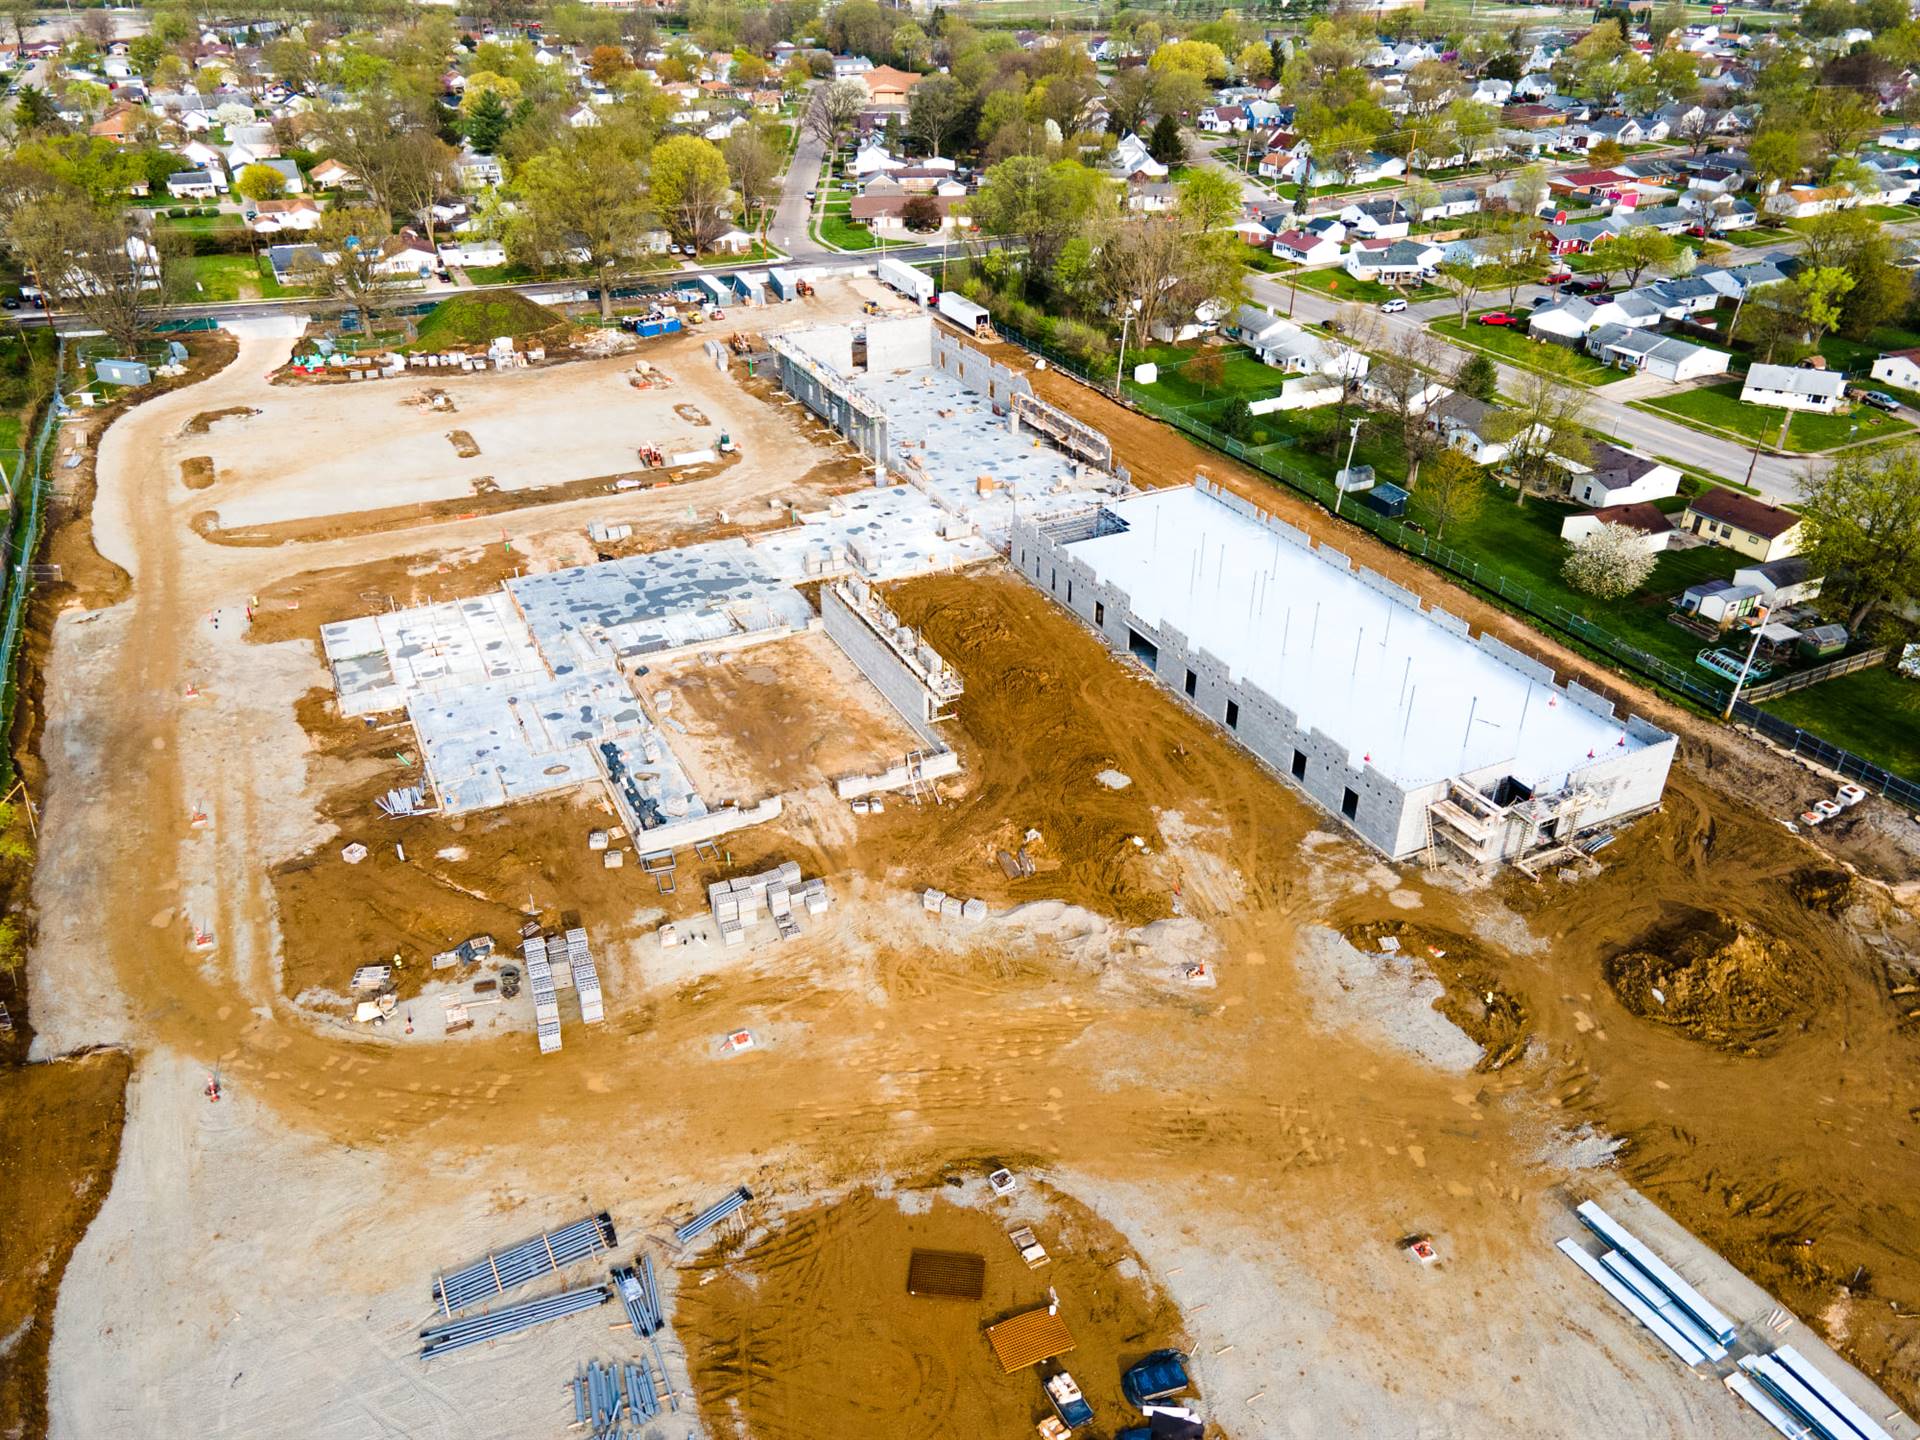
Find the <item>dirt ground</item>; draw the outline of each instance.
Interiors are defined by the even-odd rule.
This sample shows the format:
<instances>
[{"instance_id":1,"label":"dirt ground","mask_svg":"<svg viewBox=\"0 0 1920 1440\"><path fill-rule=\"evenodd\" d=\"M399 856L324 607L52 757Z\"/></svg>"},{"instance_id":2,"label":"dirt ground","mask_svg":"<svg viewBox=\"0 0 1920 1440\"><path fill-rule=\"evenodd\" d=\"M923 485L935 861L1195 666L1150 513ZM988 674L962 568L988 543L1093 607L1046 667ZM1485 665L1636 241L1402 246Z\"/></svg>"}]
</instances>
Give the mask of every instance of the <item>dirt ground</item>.
<instances>
[{"instance_id":1,"label":"dirt ground","mask_svg":"<svg viewBox=\"0 0 1920 1440\"><path fill-rule=\"evenodd\" d=\"M1100 1422L1112 1426L1130 1411L1119 1389L1124 1369L1157 1349L1185 1346L1178 1313L1148 1285L1140 1260L1113 1227L1069 1196L1039 1188L1010 1202L959 1203L960 1190L899 1192L886 1199L865 1190L827 1206L785 1217L777 1229L743 1250L696 1261L683 1276L679 1322L711 1435L772 1440L943 1435L1024 1435L1050 1410L1041 1387L1050 1364L1006 1374L992 1352L983 1327L1056 1300L1075 1345L1058 1363L1076 1378ZM915 1249L972 1254L985 1261L984 1291L978 1300L909 1295L905 1278ZM1047 1265L1031 1270L1008 1240L1008 1230L1030 1224L1050 1255ZM975 1175L970 1190L986 1191Z\"/></svg>"},{"instance_id":2,"label":"dirt ground","mask_svg":"<svg viewBox=\"0 0 1920 1440\"><path fill-rule=\"evenodd\" d=\"M0 1434L15 1437L44 1435L48 1428L45 1387L47 1354L53 1337L55 1303L69 1259L105 1198L114 1173L124 1112L124 1092L133 1061L127 1053L110 1049L47 1064L0 1068L0 1257L0 1402Z\"/></svg>"},{"instance_id":3,"label":"dirt ground","mask_svg":"<svg viewBox=\"0 0 1920 1440\"><path fill-rule=\"evenodd\" d=\"M822 787L841 777L879 772L920 746L914 734L825 632L811 631L710 664L695 658L653 668L637 683L651 713L671 732L671 742L700 794L708 800L750 803L770 795Z\"/></svg>"},{"instance_id":4,"label":"dirt ground","mask_svg":"<svg viewBox=\"0 0 1920 1440\"><path fill-rule=\"evenodd\" d=\"M124 602L60 618L49 657L34 1005L47 1052L111 1040L139 1046L122 1162L109 1198L67 1268L49 1366L54 1435L295 1433L322 1412L343 1436L512 1436L565 1427L564 1379L581 1357L620 1339L593 1318L424 1371L410 1352L432 1267L595 1207L653 1237L738 1182L794 1212L893 1178L978 1173L989 1158L1046 1181L1116 1229L1191 1341L1200 1388L1229 1434L1582 1434L1601 1412L1620 1436L1750 1436L1756 1424L1720 1387L1691 1379L1551 1248L1585 1193L1627 1205L1629 1179L1911 1403L1920 1395L1920 1205L1907 1159L1920 1098L1910 984L1915 925L1875 887L1808 883L1831 860L1722 788L1747 776L1742 748L1688 743L1663 810L1627 829L1591 880L1479 883L1385 866L999 566L891 587L888 598L966 681L951 737L967 768L939 801L870 817L800 806L730 846L737 871L786 857L829 879L835 906L793 942L750 947L697 970L648 936L658 916L699 910L698 872L665 904L623 877L589 889L584 810L526 806L525 825L406 842L411 861L339 867L343 819L397 775L387 737L319 723L308 697L326 682L310 635L343 596L491 582L505 547L497 517L255 548L209 544L161 446L194 416L241 403L276 347L245 340L231 373L132 410L103 439L94 542L131 580ZM337 977L404 925L421 945L508 917L531 899L610 935L605 1026L569 1025L562 1055L542 1059L518 1032L447 1047L357 1041L292 1005L279 968L311 952ZM1606 981L1608 959L1666 937L1688 909L1774 944L1825 1001L1740 1054L1632 1013ZM1326 976L1302 959L1310 936L1388 924L1469 961L1434 958L1443 1011L1473 1034L1467 984L1495 993L1519 1053L1497 1069L1446 1068L1327 1015ZM834 459L785 406L753 409L716 371L699 408L745 437L746 460L698 489L522 509L507 539L531 563L564 563L600 514L656 528L730 524ZM709 1421L722 1389L720 1301L754 1285L755 1236L724 1270L671 1268ZM1711 1296L1756 1322L1771 1306L1674 1228L1657 1232ZM912 892L929 885L988 900L997 917L978 929L926 917ZM994 856L1026 840L1037 873L1009 881ZM1397 1243L1429 1232L1444 1260L1424 1270ZM232 1101L208 1107L198 1087L217 1065ZM181 916L212 928L216 950L193 953ZM1709 963L1691 1005L1712 1014L1716 971ZM716 1041L742 1026L760 1043L728 1056ZM99 803L138 774L140 806Z\"/></svg>"}]
</instances>

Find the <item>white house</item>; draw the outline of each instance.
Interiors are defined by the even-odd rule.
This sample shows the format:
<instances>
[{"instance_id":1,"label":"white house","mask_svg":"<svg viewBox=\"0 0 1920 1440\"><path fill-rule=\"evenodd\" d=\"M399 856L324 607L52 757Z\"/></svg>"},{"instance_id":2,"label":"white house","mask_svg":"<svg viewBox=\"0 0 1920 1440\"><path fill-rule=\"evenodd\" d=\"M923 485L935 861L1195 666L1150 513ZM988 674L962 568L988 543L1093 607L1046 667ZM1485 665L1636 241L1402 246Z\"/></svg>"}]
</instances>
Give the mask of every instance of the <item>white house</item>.
<instances>
[{"instance_id":1,"label":"white house","mask_svg":"<svg viewBox=\"0 0 1920 1440\"><path fill-rule=\"evenodd\" d=\"M1909 349L1881 354L1872 365L1870 375L1873 380L1904 389L1920 390L1920 349Z\"/></svg>"},{"instance_id":2,"label":"white house","mask_svg":"<svg viewBox=\"0 0 1920 1440\"><path fill-rule=\"evenodd\" d=\"M470 239L457 244L443 244L438 247L438 257L443 265L475 268L501 266L507 263L504 247L499 241Z\"/></svg>"},{"instance_id":3,"label":"white house","mask_svg":"<svg viewBox=\"0 0 1920 1440\"><path fill-rule=\"evenodd\" d=\"M1425 416L1427 424L1441 435L1449 447L1459 451L1479 465L1494 465L1506 460L1516 436L1503 434L1496 406L1456 391L1429 406Z\"/></svg>"},{"instance_id":4,"label":"white house","mask_svg":"<svg viewBox=\"0 0 1920 1440\"><path fill-rule=\"evenodd\" d=\"M1768 364L1755 364L1749 370L1740 395L1741 402L1777 408L1833 413L1839 410L1844 399L1845 379L1840 373Z\"/></svg>"},{"instance_id":5,"label":"white house","mask_svg":"<svg viewBox=\"0 0 1920 1440\"><path fill-rule=\"evenodd\" d=\"M576 107L567 113L565 119L568 126L575 129L595 128L600 125L601 120L594 106L583 104Z\"/></svg>"},{"instance_id":6,"label":"white house","mask_svg":"<svg viewBox=\"0 0 1920 1440\"><path fill-rule=\"evenodd\" d=\"M1652 503L1635 503L1601 511L1588 511L1568 516L1562 523L1560 533L1563 540L1572 545L1596 532L1604 525L1622 527L1635 533L1643 550L1656 554L1666 550L1675 531L1672 519Z\"/></svg>"},{"instance_id":7,"label":"white house","mask_svg":"<svg viewBox=\"0 0 1920 1440\"><path fill-rule=\"evenodd\" d=\"M1651 330L1602 325L1590 332L1586 340L1588 352L1614 367L1638 371L1675 383L1726 373L1731 359L1729 354L1673 337L1661 335Z\"/></svg>"},{"instance_id":8,"label":"white house","mask_svg":"<svg viewBox=\"0 0 1920 1440\"><path fill-rule=\"evenodd\" d=\"M1571 499L1597 510L1654 501L1676 495L1682 476L1676 467L1605 442L1592 442L1588 462L1568 465Z\"/></svg>"},{"instance_id":9,"label":"white house","mask_svg":"<svg viewBox=\"0 0 1920 1440\"><path fill-rule=\"evenodd\" d=\"M1859 203L1861 197L1847 185L1833 185L1824 187L1804 186L1784 187L1765 198L1764 207L1769 214L1789 218L1806 218L1853 207Z\"/></svg>"},{"instance_id":10,"label":"white house","mask_svg":"<svg viewBox=\"0 0 1920 1440\"><path fill-rule=\"evenodd\" d=\"M1164 179L1169 172L1167 167L1153 158L1146 143L1136 134L1131 133L1121 138L1115 147L1110 168L1122 176L1143 175L1152 180Z\"/></svg>"},{"instance_id":11,"label":"white house","mask_svg":"<svg viewBox=\"0 0 1920 1440\"><path fill-rule=\"evenodd\" d=\"M1409 283L1416 280L1439 264L1445 254L1440 247L1425 242L1410 240L1363 240L1356 243L1347 254L1345 268L1355 279L1375 281L1386 284Z\"/></svg>"},{"instance_id":12,"label":"white house","mask_svg":"<svg viewBox=\"0 0 1920 1440\"><path fill-rule=\"evenodd\" d=\"M1371 362L1364 352L1350 349L1323 335L1307 331L1295 323L1253 306L1241 306L1235 313L1230 329L1266 364L1296 374L1314 374L1357 380L1365 376Z\"/></svg>"},{"instance_id":13,"label":"white house","mask_svg":"<svg viewBox=\"0 0 1920 1440\"><path fill-rule=\"evenodd\" d=\"M456 161L456 170L463 187L471 189L499 185L503 179L503 170L494 156L463 150Z\"/></svg>"},{"instance_id":14,"label":"white house","mask_svg":"<svg viewBox=\"0 0 1920 1440\"><path fill-rule=\"evenodd\" d=\"M1291 260L1303 265L1331 264L1341 258L1342 248L1338 240L1296 229L1289 229L1272 237L1272 253L1279 258Z\"/></svg>"},{"instance_id":15,"label":"white house","mask_svg":"<svg viewBox=\"0 0 1920 1440\"><path fill-rule=\"evenodd\" d=\"M357 183L358 177L346 166L336 159L330 157L319 162L312 168L311 177L315 185L323 189L334 189Z\"/></svg>"}]
</instances>

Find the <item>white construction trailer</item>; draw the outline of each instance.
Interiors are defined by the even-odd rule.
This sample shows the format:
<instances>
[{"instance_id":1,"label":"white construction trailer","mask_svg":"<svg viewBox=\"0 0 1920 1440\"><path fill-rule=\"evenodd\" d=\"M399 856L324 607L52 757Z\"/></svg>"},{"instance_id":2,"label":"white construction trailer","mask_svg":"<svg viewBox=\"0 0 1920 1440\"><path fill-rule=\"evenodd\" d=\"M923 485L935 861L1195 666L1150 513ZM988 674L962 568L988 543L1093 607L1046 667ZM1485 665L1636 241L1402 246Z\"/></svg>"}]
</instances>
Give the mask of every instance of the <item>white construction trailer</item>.
<instances>
[{"instance_id":1,"label":"white construction trailer","mask_svg":"<svg viewBox=\"0 0 1920 1440\"><path fill-rule=\"evenodd\" d=\"M911 298L923 307L933 300L937 288L931 276L902 261L882 257L878 262L876 269L877 277L882 283Z\"/></svg>"},{"instance_id":2,"label":"white construction trailer","mask_svg":"<svg viewBox=\"0 0 1920 1440\"><path fill-rule=\"evenodd\" d=\"M939 294L937 308L939 313L967 333L977 338L993 339L990 315L986 308L967 299L956 292L944 291Z\"/></svg>"}]
</instances>

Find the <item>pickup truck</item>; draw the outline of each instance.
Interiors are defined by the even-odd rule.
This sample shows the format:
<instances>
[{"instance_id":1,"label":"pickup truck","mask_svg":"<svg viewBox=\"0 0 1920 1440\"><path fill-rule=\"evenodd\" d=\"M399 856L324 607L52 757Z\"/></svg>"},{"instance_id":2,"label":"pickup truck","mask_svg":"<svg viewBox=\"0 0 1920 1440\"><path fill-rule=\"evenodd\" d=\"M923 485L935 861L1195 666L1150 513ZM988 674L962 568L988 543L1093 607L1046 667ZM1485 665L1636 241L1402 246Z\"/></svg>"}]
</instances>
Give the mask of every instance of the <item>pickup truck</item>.
<instances>
[{"instance_id":1,"label":"pickup truck","mask_svg":"<svg viewBox=\"0 0 1920 1440\"><path fill-rule=\"evenodd\" d=\"M1190 1386L1184 1355L1180 1352L1170 1349L1154 1352L1124 1373L1122 1380L1123 1394L1130 1403L1138 1407L1185 1392Z\"/></svg>"}]
</instances>

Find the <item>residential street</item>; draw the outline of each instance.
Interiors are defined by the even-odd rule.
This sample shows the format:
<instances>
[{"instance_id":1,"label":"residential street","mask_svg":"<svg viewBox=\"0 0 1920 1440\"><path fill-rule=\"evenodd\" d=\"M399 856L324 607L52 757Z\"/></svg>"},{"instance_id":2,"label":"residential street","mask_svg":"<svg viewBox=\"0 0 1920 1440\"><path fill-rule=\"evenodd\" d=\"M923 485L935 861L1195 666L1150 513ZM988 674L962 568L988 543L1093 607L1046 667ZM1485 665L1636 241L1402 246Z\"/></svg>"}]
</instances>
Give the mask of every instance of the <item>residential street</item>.
<instances>
[{"instance_id":1,"label":"residential street","mask_svg":"<svg viewBox=\"0 0 1920 1440\"><path fill-rule=\"evenodd\" d=\"M836 254L809 236L808 223L811 206L806 193L816 185L824 155L824 145L802 125L797 148L787 171L770 233L774 245L796 260L813 260Z\"/></svg>"},{"instance_id":2,"label":"residential street","mask_svg":"<svg viewBox=\"0 0 1920 1440\"><path fill-rule=\"evenodd\" d=\"M1624 401L1648 392L1634 377L1624 375L1620 381L1593 390L1593 406L1587 418L1588 425L1633 448L1680 463L1702 475L1744 480L1753 458L1752 448L1714 437L1680 424L1629 407ZM1784 503L1797 499L1810 460L1761 455L1749 482L1769 499ZM1473 353L1426 329L1428 322L1453 315L1455 308L1451 299L1422 302L1399 314L1379 316L1388 334L1424 333L1462 355ZM1251 278L1248 288L1255 301L1285 316L1294 298L1292 289L1274 277L1263 275ZM1312 290L1300 289L1293 313L1295 320L1323 322L1334 316L1342 303ZM1496 360L1503 393L1515 394L1527 372ZM1524 314L1534 296L1545 292L1545 286L1528 286L1521 294L1519 310Z\"/></svg>"}]
</instances>

